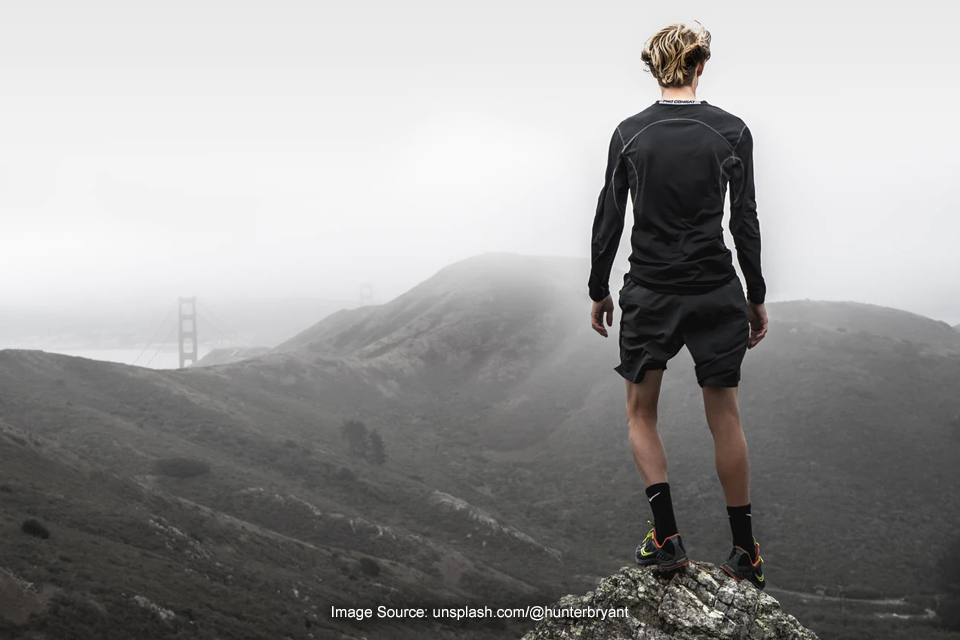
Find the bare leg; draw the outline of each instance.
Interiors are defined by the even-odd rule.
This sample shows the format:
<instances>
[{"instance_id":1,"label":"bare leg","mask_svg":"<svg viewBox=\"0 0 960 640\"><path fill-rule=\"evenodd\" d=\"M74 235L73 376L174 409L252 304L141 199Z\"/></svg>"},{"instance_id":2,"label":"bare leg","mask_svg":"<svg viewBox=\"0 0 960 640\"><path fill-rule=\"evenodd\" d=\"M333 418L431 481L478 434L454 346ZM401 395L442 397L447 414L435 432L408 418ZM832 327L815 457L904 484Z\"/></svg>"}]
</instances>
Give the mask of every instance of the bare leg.
<instances>
[{"instance_id":1,"label":"bare leg","mask_svg":"<svg viewBox=\"0 0 960 640\"><path fill-rule=\"evenodd\" d=\"M657 427L658 403L663 370L647 370L641 383L626 381L629 436L632 453L637 467L645 487L658 483L667 481L666 468L666 454Z\"/></svg>"},{"instance_id":2,"label":"bare leg","mask_svg":"<svg viewBox=\"0 0 960 640\"><path fill-rule=\"evenodd\" d=\"M741 506L750 503L748 450L741 424L738 403L738 389L734 387L704 386L703 391L704 404L707 422L714 438L717 473L723 489L727 506Z\"/></svg>"}]
</instances>

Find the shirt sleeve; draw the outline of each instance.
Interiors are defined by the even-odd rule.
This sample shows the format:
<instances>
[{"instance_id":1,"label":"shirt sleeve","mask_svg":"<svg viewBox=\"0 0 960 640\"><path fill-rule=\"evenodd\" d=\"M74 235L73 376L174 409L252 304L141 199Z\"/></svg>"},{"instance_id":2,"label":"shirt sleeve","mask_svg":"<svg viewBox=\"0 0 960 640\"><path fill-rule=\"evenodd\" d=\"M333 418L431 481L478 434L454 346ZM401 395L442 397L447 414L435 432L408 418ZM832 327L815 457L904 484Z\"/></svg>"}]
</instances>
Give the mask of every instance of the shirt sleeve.
<instances>
[{"instance_id":1,"label":"shirt sleeve","mask_svg":"<svg viewBox=\"0 0 960 640\"><path fill-rule=\"evenodd\" d=\"M609 294L609 277L622 234L629 186L626 162L622 159L623 140L618 127L614 132L610 141L604 184L600 192L592 230L591 255L591 269L588 284L590 298L595 301L603 301Z\"/></svg>"},{"instance_id":2,"label":"shirt sleeve","mask_svg":"<svg viewBox=\"0 0 960 640\"><path fill-rule=\"evenodd\" d=\"M734 239L739 265L746 281L747 297L750 301L759 304L764 302L766 289L761 268L761 243L760 228L756 208L753 162L753 139L749 128L745 126L733 151L738 160L731 171L731 205L730 230Z\"/></svg>"}]
</instances>

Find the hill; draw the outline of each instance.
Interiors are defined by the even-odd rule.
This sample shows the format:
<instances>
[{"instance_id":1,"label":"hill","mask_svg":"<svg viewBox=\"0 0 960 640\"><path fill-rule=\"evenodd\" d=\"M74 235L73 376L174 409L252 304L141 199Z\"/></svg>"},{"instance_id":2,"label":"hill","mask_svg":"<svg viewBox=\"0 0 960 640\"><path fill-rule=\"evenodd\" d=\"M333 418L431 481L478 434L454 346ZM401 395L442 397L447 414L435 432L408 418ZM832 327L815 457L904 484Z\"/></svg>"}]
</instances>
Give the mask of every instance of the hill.
<instances>
[{"instance_id":1,"label":"hill","mask_svg":"<svg viewBox=\"0 0 960 640\"><path fill-rule=\"evenodd\" d=\"M787 321L842 331L862 332L917 344L934 352L960 354L960 333L945 322L933 320L914 313L875 305L852 302L805 301L780 302L769 305L779 318Z\"/></svg>"},{"instance_id":2,"label":"hill","mask_svg":"<svg viewBox=\"0 0 960 640\"><path fill-rule=\"evenodd\" d=\"M338 312L276 348L275 353L319 354L343 357L364 370L375 370L414 385L449 388L468 382L472 388L480 385L496 394L545 364L543 360L563 344L576 313L582 306L581 296L573 295L582 263L569 258L539 258L493 253L449 265L427 280L385 305Z\"/></svg>"},{"instance_id":3,"label":"hill","mask_svg":"<svg viewBox=\"0 0 960 640\"><path fill-rule=\"evenodd\" d=\"M383 598L382 590L390 587L423 598L439 598L445 594L422 585L429 580L399 562L299 540L220 512L164 490L160 477L121 477L66 451L50 440L0 424L0 455L3 461L0 510L0 531L5 543L0 559L0 638L57 638L168 637L262 639L349 631L326 620L315 604L333 599ZM26 517L38 520L48 530L48 537L33 537L19 530ZM380 570L376 583L369 579L370 566ZM399 638L408 630L394 629Z\"/></svg>"},{"instance_id":4,"label":"hill","mask_svg":"<svg viewBox=\"0 0 960 640\"><path fill-rule=\"evenodd\" d=\"M256 357L267 353L271 350L266 347L240 347L236 348L221 348L215 349L206 354L197 362L193 366L198 367L217 366L215 365L229 364Z\"/></svg>"},{"instance_id":5,"label":"hill","mask_svg":"<svg viewBox=\"0 0 960 640\"><path fill-rule=\"evenodd\" d=\"M369 602L392 592L413 599L546 604L566 593L582 593L631 557L649 516L626 442L622 379L612 370L617 361L616 331L604 341L589 326L585 260L489 254L453 264L390 303L335 313L270 353L234 364L161 372L28 351L0 351L0 420L146 491L158 491L277 536L329 550L344 562L298 562L295 571L334 585L344 575ZM908 638L925 619L907 619L898 627L874 613L920 614L948 589L940 561L955 545L960 506L936 497L960 482L959 358L925 318L867 305L844 311L843 303L770 304L771 332L761 346L747 354L741 391L743 418L751 453L755 531L763 547L770 589L805 625L826 637L855 614L857 638ZM709 436L689 356L681 352L665 376L660 415L679 523L693 558L719 562L729 550L729 534ZM389 457L382 467L352 453L340 429L351 418L382 434ZM812 595L835 596L841 586L846 597L910 602L853 614L822 608ZM887 549L908 525L934 543L914 555L891 555ZM206 464L210 471L187 479L163 476L156 465L180 458ZM178 572L152 574L158 591L139 594L165 609ZM82 585L71 590L94 603L128 592L107 582L101 595ZM20 526L32 501L6 513L8 526ZM28 469L2 467L2 477L23 482ZM381 567L378 577L361 572L361 557ZM246 586L246 596L273 599L272 591ZM84 505L79 489L50 489ZM50 574L34 575L37 586L54 580L56 570L40 564ZM315 594L310 602L332 603L336 590ZM843 544L844 554L826 556L822 550ZM508 633L472 625L472 634ZM0 549L0 568L16 563ZM415 630L400 624L393 638ZM238 546L233 561L242 562L246 552ZM275 558L284 576L292 567ZM272 559L258 565L268 576ZM946 630L926 637L948 638Z\"/></svg>"},{"instance_id":6,"label":"hill","mask_svg":"<svg viewBox=\"0 0 960 640\"><path fill-rule=\"evenodd\" d=\"M390 469L380 469L335 450L319 447L308 431L288 423L276 429L244 406L251 396L232 397L204 379L187 381L184 372L158 372L51 354L5 351L0 352L0 380L10 385L0 408L12 435L2 442L3 519L6 539L19 540L0 551L0 566L20 583L34 585L22 590L21 601L34 588L62 587L63 597L39 609L33 629L85 624L94 609L111 614L90 627L106 626L113 615L111 602L128 612L115 614L133 626L143 617L129 617L131 590L166 611L178 611L182 624L200 625L225 638L275 637L277 627L291 632L308 627L349 630L324 615L331 603L355 606L411 602L449 603L541 600L545 583L563 583L558 552L458 497L435 490ZM51 532L49 539L34 539L16 530L28 518L39 518ZM159 545L171 552L136 570L134 560ZM391 637L419 637L417 630L386 625ZM62 466L62 460L74 461L91 475L86 480ZM524 568L508 567L519 555L528 558ZM213 602L212 609L198 610L191 602ZM137 576L116 581L116 571ZM223 624L219 617L239 619L240 623ZM225 575L209 587L214 572ZM248 605L255 598L262 616ZM202 548L196 546L214 538L218 542Z\"/></svg>"}]
</instances>

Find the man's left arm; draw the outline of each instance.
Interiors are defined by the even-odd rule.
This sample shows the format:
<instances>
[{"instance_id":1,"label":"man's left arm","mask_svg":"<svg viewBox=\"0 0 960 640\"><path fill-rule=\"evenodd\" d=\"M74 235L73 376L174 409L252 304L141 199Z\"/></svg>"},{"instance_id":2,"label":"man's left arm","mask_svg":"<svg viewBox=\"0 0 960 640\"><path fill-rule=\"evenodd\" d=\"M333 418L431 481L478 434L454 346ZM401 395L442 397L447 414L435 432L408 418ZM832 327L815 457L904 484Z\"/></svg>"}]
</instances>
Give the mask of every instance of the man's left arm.
<instances>
[{"instance_id":1,"label":"man's left arm","mask_svg":"<svg viewBox=\"0 0 960 640\"><path fill-rule=\"evenodd\" d=\"M609 277L622 234L629 186L626 162L621 153L624 143L618 127L613 133L609 146L607 165L603 187L600 192L592 230L591 255L591 269L588 284L590 298L596 302L601 302L609 296Z\"/></svg>"},{"instance_id":2,"label":"man's left arm","mask_svg":"<svg viewBox=\"0 0 960 640\"><path fill-rule=\"evenodd\" d=\"M731 177L730 232L734 239L738 260L746 282L748 300L755 304L764 304L766 287L761 268L761 245L760 224L758 219L754 175L753 150L753 137L749 128L744 125L734 152L739 161L735 166Z\"/></svg>"},{"instance_id":3,"label":"man's left arm","mask_svg":"<svg viewBox=\"0 0 960 640\"><path fill-rule=\"evenodd\" d=\"M738 260L746 282L748 304L748 317L751 330L748 342L748 348L754 348L765 336L768 329L768 321L765 306L766 286L761 267L761 243L760 226L757 214L756 197L754 180L753 139L750 129L744 125L734 151L739 161L734 168L731 185L730 230L734 238Z\"/></svg>"}]
</instances>

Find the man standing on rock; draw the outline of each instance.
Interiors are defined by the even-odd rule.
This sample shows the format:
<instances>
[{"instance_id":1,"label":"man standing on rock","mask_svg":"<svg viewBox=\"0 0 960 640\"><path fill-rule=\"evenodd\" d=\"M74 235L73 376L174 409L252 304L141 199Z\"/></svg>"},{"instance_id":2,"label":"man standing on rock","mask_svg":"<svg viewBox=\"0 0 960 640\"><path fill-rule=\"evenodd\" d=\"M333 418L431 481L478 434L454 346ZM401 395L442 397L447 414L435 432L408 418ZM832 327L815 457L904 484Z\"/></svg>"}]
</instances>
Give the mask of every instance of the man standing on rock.
<instances>
[{"instance_id":1,"label":"man standing on rock","mask_svg":"<svg viewBox=\"0 0 960 640\"><path fill-rule=\"evenodd\" d=\"M607 284L624 225L628 191L633 202L630 267L618 296L622 314L619 337L621 362L615 369L626 381L630 446L653 512L653 527L636 550L636 563L673 570L689 562L675 521L666 469L666 456L657 428L657 410L662 377L668 362L685 344L695 363L696 376L703 395L706 418L715 442L717 472L724 491L734 547L721 567L739 582L745 578L762 590L764 583L759 545L752 534L748 453L738 410L738 386L743 355L766 336L765 286L760 263L761 239L755 199L751 131L740 118L695 97L698 81L710 56L711 34L699 24L696 28L677 23L660 30L647 41L640 57L661 88L662 99L619 123L610 139L608 163L592 230L592 264L589 279L592 327L605 338L613 320L614 305ZM746 286L746 299L729 250L724 243L721 226L728 184L730 192L730 227Z\"/></svg>"}]
</instances>

